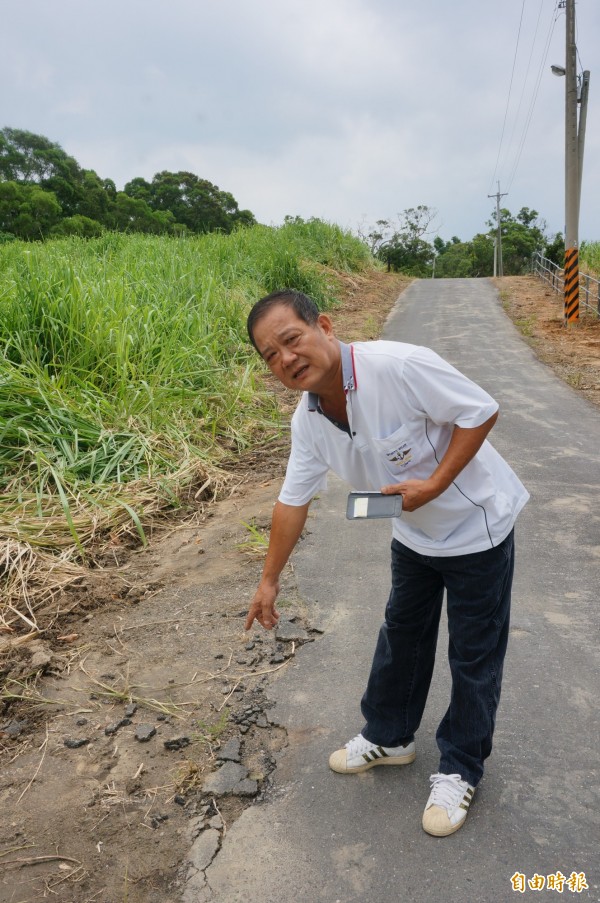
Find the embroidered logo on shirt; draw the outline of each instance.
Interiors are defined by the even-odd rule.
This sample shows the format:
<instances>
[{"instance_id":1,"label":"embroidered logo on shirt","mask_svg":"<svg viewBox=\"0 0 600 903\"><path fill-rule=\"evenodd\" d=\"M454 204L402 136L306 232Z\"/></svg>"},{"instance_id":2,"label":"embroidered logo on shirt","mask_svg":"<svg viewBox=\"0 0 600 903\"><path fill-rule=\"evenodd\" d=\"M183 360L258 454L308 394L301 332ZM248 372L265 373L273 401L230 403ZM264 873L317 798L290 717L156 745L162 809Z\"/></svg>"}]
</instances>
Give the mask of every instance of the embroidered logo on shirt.
<instances>
[{"instance_id":1,"label":"embroidered logo on shirt","mask_svg":"<svg viewBox=\"0 0 600 903\"><path fill-rule=\"evenodd\" d=\"M386 452L386 456L389 462L395 465L399 468L404 468L409 464L412 458L412 447L407 447L407 443L405 442L396 449L392 451Z\"/></svg>"}]
</instances>

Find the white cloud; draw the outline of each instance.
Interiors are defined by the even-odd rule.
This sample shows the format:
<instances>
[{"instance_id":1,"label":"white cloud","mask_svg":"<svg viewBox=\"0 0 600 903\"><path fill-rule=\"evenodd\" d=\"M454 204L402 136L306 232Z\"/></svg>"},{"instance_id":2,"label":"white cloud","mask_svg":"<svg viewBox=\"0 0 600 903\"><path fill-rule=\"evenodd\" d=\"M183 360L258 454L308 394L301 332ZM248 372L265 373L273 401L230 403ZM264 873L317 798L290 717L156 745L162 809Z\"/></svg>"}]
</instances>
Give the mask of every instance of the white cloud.
<instances>
[{"instance_id":1,"label":"white cloud","mask_svg":"<svg viewBox=\"0 0 600 903\"><path fill-rule=\"evenodd\" d=\"M5 88L4 124L46 134L84 164L121 185L138 174L149 178L160 169L190 169L227 190L265 222L278 221L287 213L318 215L353 226L364 216L389 217L405 207L425 203L439 209L445 236L469 237L482 229L495 202L486 196L496 190L494 175L522 5L521 0L505 0L501 17L494 6L475 0L424 0L410 5L391 0L237 0L219 3L165 0L52 0L4 0L4 41L8 50L0 59L0 78ZM558 18L543 71L540 64L556 1L542 0L526 6L499 171L502 191L509 185L536 79L541 74L537 103L506 204L515 212L522 206L536 207L554 230L563 227L563 84L549 74L549 64L564 58L564 16ZM599 237L591 198L598 197L600 135L599 90L592 74L582 209L582 236ZM590 69L600 40L600 10L597 3L578 2L580 57ZM519 121L514 119L524 84Z\"/></svg>"}]
</instances>

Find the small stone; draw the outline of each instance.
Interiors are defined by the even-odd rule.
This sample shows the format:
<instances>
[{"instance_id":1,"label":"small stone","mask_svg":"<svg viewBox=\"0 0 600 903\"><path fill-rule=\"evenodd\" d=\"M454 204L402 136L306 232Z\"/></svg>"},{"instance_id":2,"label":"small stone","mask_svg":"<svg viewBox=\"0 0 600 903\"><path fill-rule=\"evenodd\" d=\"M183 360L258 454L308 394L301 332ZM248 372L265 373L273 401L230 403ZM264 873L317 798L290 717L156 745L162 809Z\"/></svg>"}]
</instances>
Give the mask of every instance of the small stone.
<instances>
[{"instance_id":1,"label":"small stone","mask_svg":"<svg viewBox=\"0 0 600 903\"><path fill-rule=\"evenodd\" d=\"M82 747L90 743L90 740L87 738L81 738L77 739L69 738L64 740L64 745L68 748L73 749L77 749Z\"/></svg>"},{"instance_id":2,"label":"small stone","mask_svg":"<svg viewBox=\"0 0 600 903\"><path fill-rule=\"evenodd\" d=\"M26 722L22 721L12 721L0 729L0 734L3 734L9 738L14 739L18 737L26 726Z\"/></svg>"},{"instance_id":3,"label":"small stone","mask_svg":"<svg viewBox=\"0 0 600 903\"><path fill-rule=\"evenodd\" d=\"M255 647L255 642L251 641L246 644L244 648L248 651L253 650Z\"/></svg>"},{"instance_id":4,"label":"small stone","mask_svg":"<svg viewBox=\"0 0 600 903\"><path fill-rule=\"evenodd\" d=\"M250 726L246 724L241 724L240 727L240 734L241 732L244 736L249 730L249 728Z\"/></svg>"},{"instance_id":5,"label":"small stone","mask_svg":"<svg viewBox=\"0 0 600 903\"><path fill-rule=\"evenodd\" d=\"M220 660L224 658L224 654L223 653L219 653L214 655L215 660Z\"/></svg>"},{"instance_id":6,"label":"small stone","mask_svg":"<svg viewBox=\"0 0 600 903\"><path fill-rule=\"evenodd\" d=\"M227 686L224 686L221 691L223 695L229 695L230 691L231 693L231 688Z\"/></svg>"},{"instance_id":7,"label":"small stone","mask_svg":"<svg viewBox=\"0 0 600 903\"><path fill-rule=\"evenodd\" d=\"M267 728L268 726L268 722L266 717L263 713L257 717L256 723L257 727L262 728Z\"/></svg>"},{"instance_id":8,"label":"small stone","mask_svg":"<svg viewBox=\"0 0 600 903\"><path fill-rule=\"evenodd\" d=\"M137 710L137 703L131 703L126 706L124 713L127 718L132 718L135 714Z\"/></svg>"},{"instance_id":9,"label":"small stone","mask_svg":"<svg viewBox=\"0 0 600 903\"><path fill-rule=\"evenodd\" d=\"M172 738L164 741L164 745L165 749L172 751L180 750L184 748L189 745L191 741L188 736L181 736L179 737Z\"/></svg>"},{"instance_id":10,"label":"small stone","mask_svg":"<svg viewBox=\"0 0 600 903\"><path fill-rule=\"evenodd\" d=\"M127 718L122 718L119 722L115 722L110 724L105 727L104 731L105 735L109 736L116 734L118 730L122 727L131 725L131 719Z\"/></svg>"},{"instance_id":11,"label":"small stone","mask_svg":"<svg viewBox=\"0 0 600 903\"><path fill-rule=\"evenodd\" d=\"M167 719L167 715L163 713L161 713L156 716L156 720L158 721L165 722Z\"/></svg>"},{"instance_id":12,"label":"small stone","mask_svg":"<svg viewBox=\"0 0 600 903\"><path fill-rule=\"evenodd\" d=\"M174 803L180 806L185 806L186 801L185 799L182 795L176 794L173 799Z\"/></svg>"},{"instance_id":13,"label":"small stone","mask_svg":"<svg viewBox=\"0 0 600 903\"><path fill-rule=\"evenodd\" d=\"M248 773L246 768L237 763L231 762L225 762L225 764L217 771L208 776L203 785L204 792L221 796L231 793L238 784L247 777Z\"/></svg>"},{"instance_id":14,"label":"small stone","mask_svg":"<svg viewBox=\"0 0 600 903\"><path fill-rule=\"evenodd\" d=\"M289 620L280 620L277 626L276 633L276 637L278 641L291 642L291 641L302 642L309 639L308 633L301 627L293 623Z\"/></svg>"},{"instance_id":15,"label":"small stone","mask_svg":"<svg viewBox=\"0 0 600 903\"><path fill-rule=\"evenodd\" d=\"M208 822L207 827L212 828L218 830L222 830L223 826L223 821L220 815L217 814L211 818Z\"/></svg>"},{"instance_id":16,"label":"small stone","mask_svg":"<svg viewBox=\"0 0 600 903\"><path fill-rule=\"evenodd\" d=\"M241 796L245 797L250 796L255 796L258 792L258 785L257 781L249 779L245 779L240 781L233 790L233 794L237 796Z\"/></svg>"},{"instance_id":17,"label":"small stone","mask_svg":"<svg viewBox=\"0 0 600 903\"><path fill-rule=\"evenodd\" d=\"M238 656L237 658L236 656L236 663L242 665L246 665L248 664L248 660L246 657L242 656Z\"/></svg>"},{"instance_id":18,"label":"small stone","mask_svg":"<svg viewBox=\"0 0 600 903\"><path fill-rule=\"evenodd\" d=\"M271 657L270 662L272 664L277 664L281 663L285 661L285 659L284 655L280 653L277 653Z\"/></svg>"},{"instance_id":19,"label":"small stone","mask_svg":"<svg viewBox=\"0 0 600 903\"><path fill-rule=\"evenodd\" d=\"M81 717L76 720L76 725L79 726L83 726L87 724L88 723L88 719Z\"/></svg>"},{"instance_id":20,"label":"small stone","mask_svg":"<svg viewBox=\"0 0 600 903\"><path fill-rule=\"evenodd\" d=\"M217 753L217 759L224 761L240 762L240 748L241 744L239 739L235 738L232 738L226 742Z\"/></svg>"},{"instance_id":21,"label":"small stone","mask_svg":"<svg viewBox=\"0 0 600 903\"><path fill-rule=\"evenodd\" d=\"M141 742L148 742L156 733L156 729L154 725L148 724L141 724L137 726L135 733L135 739Z\"/></svg>"}]
</instances>

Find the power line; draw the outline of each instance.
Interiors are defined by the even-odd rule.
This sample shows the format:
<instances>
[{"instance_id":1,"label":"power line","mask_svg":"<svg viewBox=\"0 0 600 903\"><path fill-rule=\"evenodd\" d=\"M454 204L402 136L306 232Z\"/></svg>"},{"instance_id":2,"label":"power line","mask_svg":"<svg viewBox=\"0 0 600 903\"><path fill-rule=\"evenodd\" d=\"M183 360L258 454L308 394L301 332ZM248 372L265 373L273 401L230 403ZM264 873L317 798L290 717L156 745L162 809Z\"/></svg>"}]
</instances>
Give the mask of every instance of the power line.
<instances>
[{"instance_id":1,"label":"power line","mask_svg":"<svg viewBox=\"0 0 600 903\"><path fill-rule=\"evenodd\" d=\"M559 0L557 0L552 16L552 19L550 24L535 86L518 150L510 177L507 190L509 191L517 171L521 156L532 119L534 110L542 79L550 46L552 36L558 17L558 4Z\"/></svg>"},{"instance_id":2,"label":"power line","mask_svg":"<svg viewBox=\"0 0 600 903\"><path fill-rule=\"evenodd\" d=\"M507 100L497 157L494 171L491 183L492 186L496 177L496 176L500 155L502 148L503 141L510 101L516 62L518 51L525 4L526 0L523 0L522 5L514 56L510 80Z\"/></svg>"},{"instance_id":3,"label":"power line","mask_svg":"<svg viewBox=\"0 0 600 903\"><path fill-rule=\"evenodd\" d=\"M541 18L544 0L540 0L540 4L532 43L522 88L517 109L515 116L511 133L501 168L501 173L509 158L511 150L513 146L513 141L518 123L526 88L528 83L529 75Z\"/></svg>"}]
</instances>

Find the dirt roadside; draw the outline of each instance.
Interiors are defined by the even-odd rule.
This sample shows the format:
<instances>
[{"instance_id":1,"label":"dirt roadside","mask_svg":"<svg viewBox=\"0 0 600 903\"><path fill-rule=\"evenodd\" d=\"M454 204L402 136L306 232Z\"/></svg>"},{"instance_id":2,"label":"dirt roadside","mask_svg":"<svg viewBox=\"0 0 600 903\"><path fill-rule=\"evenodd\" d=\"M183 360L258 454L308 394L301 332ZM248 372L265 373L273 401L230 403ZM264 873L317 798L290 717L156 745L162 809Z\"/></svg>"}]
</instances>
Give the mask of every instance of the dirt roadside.
<instances>
[{"instance_id":1,"label":"dirt roadside","mask_svg":"<svg viewBox=\"0 0 600 903\"><path fill-rule=\"evenodd\" d=\"M78 589L78 605L42 638L19 649L4 670L14 694L30 698L5 700L0 712L0 812L0 903L23 903L51 899L71 903L173 903L180 900L182 881L200 872L217 850L225 832L241 811L268 790L274 755L286 742L286 727L276 724L269 706L266 688L287 667L300 643L318 641L318 626L308 623L295 587L293 569L286 570L279 602L285 624L277 634L243 632L243 618L260 572L265 535L286 460L284 440L279 448L265 449L240 463L244 476L232 478L229 496L190 517L187 523L176 522L158 531L148 549L135 552L115 549L116 566ZM560 298L536 280L506 278L497 282L505 309L542 359L595 403L600 403L600 326L594 318L566 331L562 325ZM334 317L340 339L375 338L406 280L382 273L372 278L344 278L344 302ZM190 847L196 851L191 864L183 862Z\"/></svg>"},{"instance_id":2,"label":"dirt roadside","mask_svg":"<svg viewBox=\"0 0 600 903\"><path fill-rule=\"evenodd\" d=\"M35 641L12 647L0 665L4 693L0 700L0 903L23 903L51 899L73 903L167 903L180 898L181 883L189 874L184 859L197 835L215 840L212 856L227 828L246 806L266 791L275 753L286 741L286 731L272 721L265 694L266 683L284 669L301 643L313 641L319 634L306 623L295 590L293 569L287 568L279 604L285 623L276 635L258 629L252 638L243 631L244 617L261 571L264 537L287 459L287 434L280 441L241 460L220 500L157 529L148 548L134 552L115 543L103 569L92 573L60 602L64 614ZM375 338L407 279L382 273L369 277L342 277L343 303L335 315L341 339ZM285 409L294 399L274 386ZM220 786L208 784L220 763Z\"/></svg>"}]
</instances>

